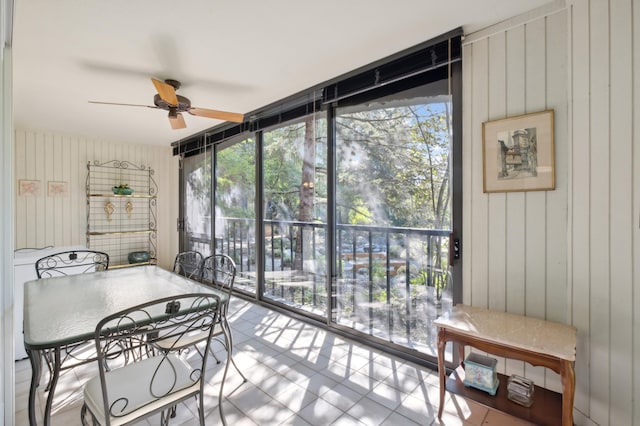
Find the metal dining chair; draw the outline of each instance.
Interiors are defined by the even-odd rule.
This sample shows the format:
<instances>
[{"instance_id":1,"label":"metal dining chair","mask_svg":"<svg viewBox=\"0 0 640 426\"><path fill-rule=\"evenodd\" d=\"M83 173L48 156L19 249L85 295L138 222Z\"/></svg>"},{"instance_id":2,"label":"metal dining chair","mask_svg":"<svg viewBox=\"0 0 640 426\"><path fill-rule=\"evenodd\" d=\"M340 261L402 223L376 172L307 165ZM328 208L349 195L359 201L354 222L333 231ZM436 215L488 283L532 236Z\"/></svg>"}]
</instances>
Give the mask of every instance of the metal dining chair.
<instances>
[{"instance_id":1,"label":"metal dining chair","mask_svg":"<svg viewBox=\"0 0 640 426\"><path fill-rule=\"evenodd\" d=\"M109 265L109 255L103 252L90 250L70 250L56 253L43 257L36 261L35 266L36 273L38 278L46 278L78 274L90 273L103 270L107 270ZM53 365L52 354L43 350L43 356L50 373L52 372ZM72 353L82 351L85 345L81 345L70 347L66 350L66 356L76 356ZM50 375L46 390L50 390L52 374Z\"/></svg>"},{"instance_id":2,"label":"metal dining chair","mask_svg":"<svg viewBox=\"0 0 640 426\"><path fill-rule=\"evenodd\" d=\"M230 301L236 276L236 265L232 258L227 255L221 254L215 254L205 258L202 263L200 270L200 282L226 294ZM224 342L218 338L217 341L223 344L230 354L230 360L236 370L242 377L246 383L245 377L235 363L232 356L233 346L233 341L231 329L229 325L227 315L228 315L229 303L223 305L221 310L220 325L226 329L225 335L228 336L228 342ZM219 361L214 353L214 357L218 363Z\"/></svg>"},{"instance_id":3,"label":"metal dining chair","mask_svg":"<svg viewBox=\"0 0 640 426\"><path fill-rule=\"evenodd\" d=\"M220 254L205 257L201 264L199 280L206 285L214 289L225 297L220 306L220 314L216 325L220 325L211 334L211 340L221 343L228 353L229 362L225 364L224 372L219 391L219 410L222 424L226 426L226 420L224 415L222 402L224 385L230 362L243 379L243 383L248 381L234 361L232 356L233 342L231 330L227 317L230 297L235 279L236 271L236 266L234 261L228 256ZM157 341L156 346L162 350L168 352L172 350L169 345L161 340ZM215 354L212 347L208 345L205 351L209 351L219 365L220 361ZM196 349L200 352L202 351L196 345Z\"/></svg>"},{"instance_id":4,"label":"metal dining chair","mask_svg":"<svg viewBox=\"0 0 640 426\"><path fill-rule=\"evenodd\" d=\"M228 299L228 303L221 305L221 314L219 320L220 327L225 329L215 333L214 331L214 336L224 335L226 341L222 341L218 336L214 339L220 342L228 353L228 358L235 369L242 378L245 383L247 380L236 364L233 358L233 338L231 329L228 320L229 301L231 297L237 270L236 265L232 258L227 255L221 254L216 254L206 257L203 261L200 270L200 282L226 294ZM224 421L224 417L222 409L222 400L224 384L230 363L227 361L220 386L219 403L220 414ZM220 363L210 346L211 353L218 363Z\"/></svg>"},{"instance_id":5,"label":"metal dining chair","mask_svg":"<svg viewBox=\"0 0 640 426\"><path fill-rule=\"evenodd\" d=\"M166 425L172 412L179 403L193 397L197 399L199 424L204 426L205 378L211 334L219 319L220 298L210 293L195 293L163 298L133 307L108 316L97 324L94 337L97 354L99 375L89 380L83 388L84 403L81 412L81 423L88 426L87 415L91 417L91 424L109 425L113 424L124 425L161 413L161 424ZM196 344L206 344L205 351L186 351L190 358L180 356L180 352ZM153 350L159 340L168 350Z\"/></svg>"},{"instance_id":6,"label":"metal dining chair","mask_svg":"<svg viewBox=\"0 0 640 426\"><path fill-rule=\"evenodd\" d=\"M203 259L203 255L196 251L185 251L177 254L174 261L173 272L188 278L198 279L200 275L200 270Z\"/></svg>"},{"instance_id":7,"label":"metal dining chair","mask_svg":"<svg viewBox=\"0 0 640 426\"><path fill-rule=\"evenodd\" d=\"M45 278L59 276L79 274L107 270L109 266L109 254L100 251L86 250L71 250L57 253L46 256L40 259L35 263L35 267L38 278Z\"/></svg>"}]
</instances>

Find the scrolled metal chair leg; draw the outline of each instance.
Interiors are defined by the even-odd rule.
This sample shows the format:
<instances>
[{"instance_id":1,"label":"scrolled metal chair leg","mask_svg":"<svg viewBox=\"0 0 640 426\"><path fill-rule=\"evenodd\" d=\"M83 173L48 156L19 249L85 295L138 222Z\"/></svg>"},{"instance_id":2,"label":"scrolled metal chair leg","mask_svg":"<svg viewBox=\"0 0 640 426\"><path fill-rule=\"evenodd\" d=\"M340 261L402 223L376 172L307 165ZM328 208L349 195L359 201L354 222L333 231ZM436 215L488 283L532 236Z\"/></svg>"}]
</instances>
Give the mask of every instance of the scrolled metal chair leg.
<instances>
[{"instance_id":1,"label":"scrolled metal chair leg","mask_svg":"<svg viewBox=\"0 0 640 426\"><path fill-rule=\"evenodd\" d=\"M221 324L222 327L226 329L225 336L228 336L227 341L228 339L228 345L224 345L229 354L229 358L234 367L238 373L243 379L243 383L247 383L247 379L241 371L235 362L232 355L233 349L233 341L232 332L229 324L225 316Z\"/></svg>"}]
</instances>

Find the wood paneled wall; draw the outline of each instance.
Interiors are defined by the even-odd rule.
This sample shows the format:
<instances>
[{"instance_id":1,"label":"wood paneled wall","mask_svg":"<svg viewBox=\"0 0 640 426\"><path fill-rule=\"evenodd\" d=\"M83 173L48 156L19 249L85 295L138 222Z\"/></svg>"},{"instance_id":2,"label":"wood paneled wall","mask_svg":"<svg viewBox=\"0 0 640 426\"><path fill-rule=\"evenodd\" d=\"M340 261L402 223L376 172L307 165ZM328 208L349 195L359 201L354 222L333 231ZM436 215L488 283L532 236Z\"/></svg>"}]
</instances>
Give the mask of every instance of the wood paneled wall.
<instances>
[{"instance_id":1,"label":"wood paneled wall","mask_svg":"<svg viewBox=\"0 0 640 426\"><path fill-rule=\"evenodd\" d=\"M463 47L464 173L463 302L573 324L578 328L576 375L575 423L589 425L640 425L640 323L635 307L640 305L640 197L640 135L640 90L640 4L635 0L580 0L552 3L546 7L468 36ZM545 109L555 110L556 187L555 191L484 194L482 188L482 122ZM561 389L556 374L516 362L500 360L500 368L508 374L522 373L550 389Z\"/></svg>"},{"instance_id":2,"label":"wood paneled wall","mask_svg":"<svg viewBox=\"0 0 640 426\"><path fill-rule=\"evenodd\" d=\"M468 304L564 322L568 322L567 310L567 168L563 166L567 161L566 13L562 10L503 29L493 28L469 37L463 48L464 153L464 245L463 300ZM482 122L539 111L552 108L555 112L556 190L483 194ZM545 384L545 376L556 376L541 369L509 360L501 361L501 368L508 374L525 374L537 383ZM546 386L559 389L558 377L552 377Z\"/></svg>"},{"instance_id":3,"label":"wood paneled wall","mask_svg":"<svg viewBox=\"0 0 640 426\"><path fill-rule=\"evenodd\" d=\"M178 249L175 221L178 215L178 160L173 157L170 146L155 146L108 142L80 137L21 130L15 130L15 175L17 188L17 179L39 180L42 187L38 196L19 196L16 190L15 215L15 248L29 247L86 245L86 204L85 187L88 161L126 160L151 167L155 171L154 178L158 185L158 220L157 249L158 261L161 266L171 268ZM48 181L61 181L68 182L69 193L67 197L48 197L47 192Z\"/></svg>"},{"instance_id":4,"label":"wood paneled wall","mask_svg":"<svg viewBox=\"0 0 640 426\"><path fill-rule=\"evenodd\" d=\"M569 44L571 95L571 135L570 218L569 252L571 257L571 319L580 331L578 353L581 358L577 378L580 391L577 400L578 408L594 422L601 425L640 424L640 322L636 313L640 300L640 269L639 195L640 185L640 52L640 5L637 0L573 1L568 8L570 25Z\"/></svg>"}]
</instances>

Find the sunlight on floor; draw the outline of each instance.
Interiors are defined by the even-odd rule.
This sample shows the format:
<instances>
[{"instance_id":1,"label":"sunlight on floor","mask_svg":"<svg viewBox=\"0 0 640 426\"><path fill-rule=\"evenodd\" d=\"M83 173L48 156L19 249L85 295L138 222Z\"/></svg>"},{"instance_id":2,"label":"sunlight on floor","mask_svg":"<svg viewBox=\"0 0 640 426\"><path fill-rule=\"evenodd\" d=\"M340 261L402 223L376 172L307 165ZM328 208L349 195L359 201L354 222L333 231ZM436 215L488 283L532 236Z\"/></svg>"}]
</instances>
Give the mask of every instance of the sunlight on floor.
<instances>
[{"instance_id":1,"label":"sunlight on floor","mask_svg":"<svg viewBox=\"0 0 640 426\"><path fill-rule=\"evenodd\" d=\"M224 390L223 408L227 423L234 426L307 425L386 425L427 425L524 426L530 424L447 393L445 410L441 420L436 419L439 394L437 373L297 320L240 299L232 299L230 319L234 337L234 359L249 381L244 383L236 371L230 367ZM56 391L51 425L80 425L80 409L82 405L82 384L98 371L90 364L62 373ZM207 373L208 385L205 389L205 425L219 424L218 395L225 356L221 345L216 344L216 354L222 361L219 365L212 359ZM16 362L16 426L28 425L27 404L30 375L29 361ZM173 425L197 425L196 403L191 400L178 407L176 418L170 420ZM47 394L40 389L37 400L37 415L41 418ZM155 415L140 424L158 425L159 417ZM42 383L46 383L47 376L43 373Z\"/></svg>"}]
</instances>

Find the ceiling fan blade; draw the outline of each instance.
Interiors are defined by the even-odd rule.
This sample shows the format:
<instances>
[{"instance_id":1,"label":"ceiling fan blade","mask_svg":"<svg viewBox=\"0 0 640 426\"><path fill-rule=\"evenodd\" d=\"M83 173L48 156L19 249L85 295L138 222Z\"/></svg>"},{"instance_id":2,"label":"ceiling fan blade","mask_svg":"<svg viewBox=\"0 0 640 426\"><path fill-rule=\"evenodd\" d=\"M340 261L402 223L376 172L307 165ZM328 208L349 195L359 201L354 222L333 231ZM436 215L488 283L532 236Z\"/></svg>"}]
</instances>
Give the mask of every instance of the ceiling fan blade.
<instances>
[{"instance_id":1,"label":"ceiling fan blade","mask_svg":"<svg viewBox=\"0 0 640 426\"><path fill-rule=\"evenodd\" d=\"M245 119L243 114L215 110L200 108L193 107L188 109L187 112L193 115L198 116L240 123Z\"/></svg>"},{"instance_id":2,"label":"ceiling fan blade","mask_svg":"<svg viewBox=\"0 0 640 426\"><path fill-rule=\"evenodd\" d=\"M171 113L170 115L169 113L169 119L172 129L176 130L177 129L181 129L186 128L186 124L184 119L181 113L177 113L175 117L172 117Z\"/></svg>"},{"instance_id":3,"label":"ceiling fan blade","mask_svg":"<svg viewBox=\"0 0 640 426\"><path fill-rule=\"evenodd\" d=\"M166 83L153 78L152 77L152 81L161 99L173 106L178 106L178 101L177 96L174 87Z\"/></svg>"},{"instance_id":4,"label":"ceiling fan blade","mask_svg":"<svg viewBox=\"0 0 640 426\"><path fill-rule=\"evenodd\" d=\"M110 105L123 106L145 107L149 108L158 109L160 109L156 106L146 105L137 104L119 103L104 102L96 101L88 101L89 103L98 104Z\"/></svg>"}]
</instances>

